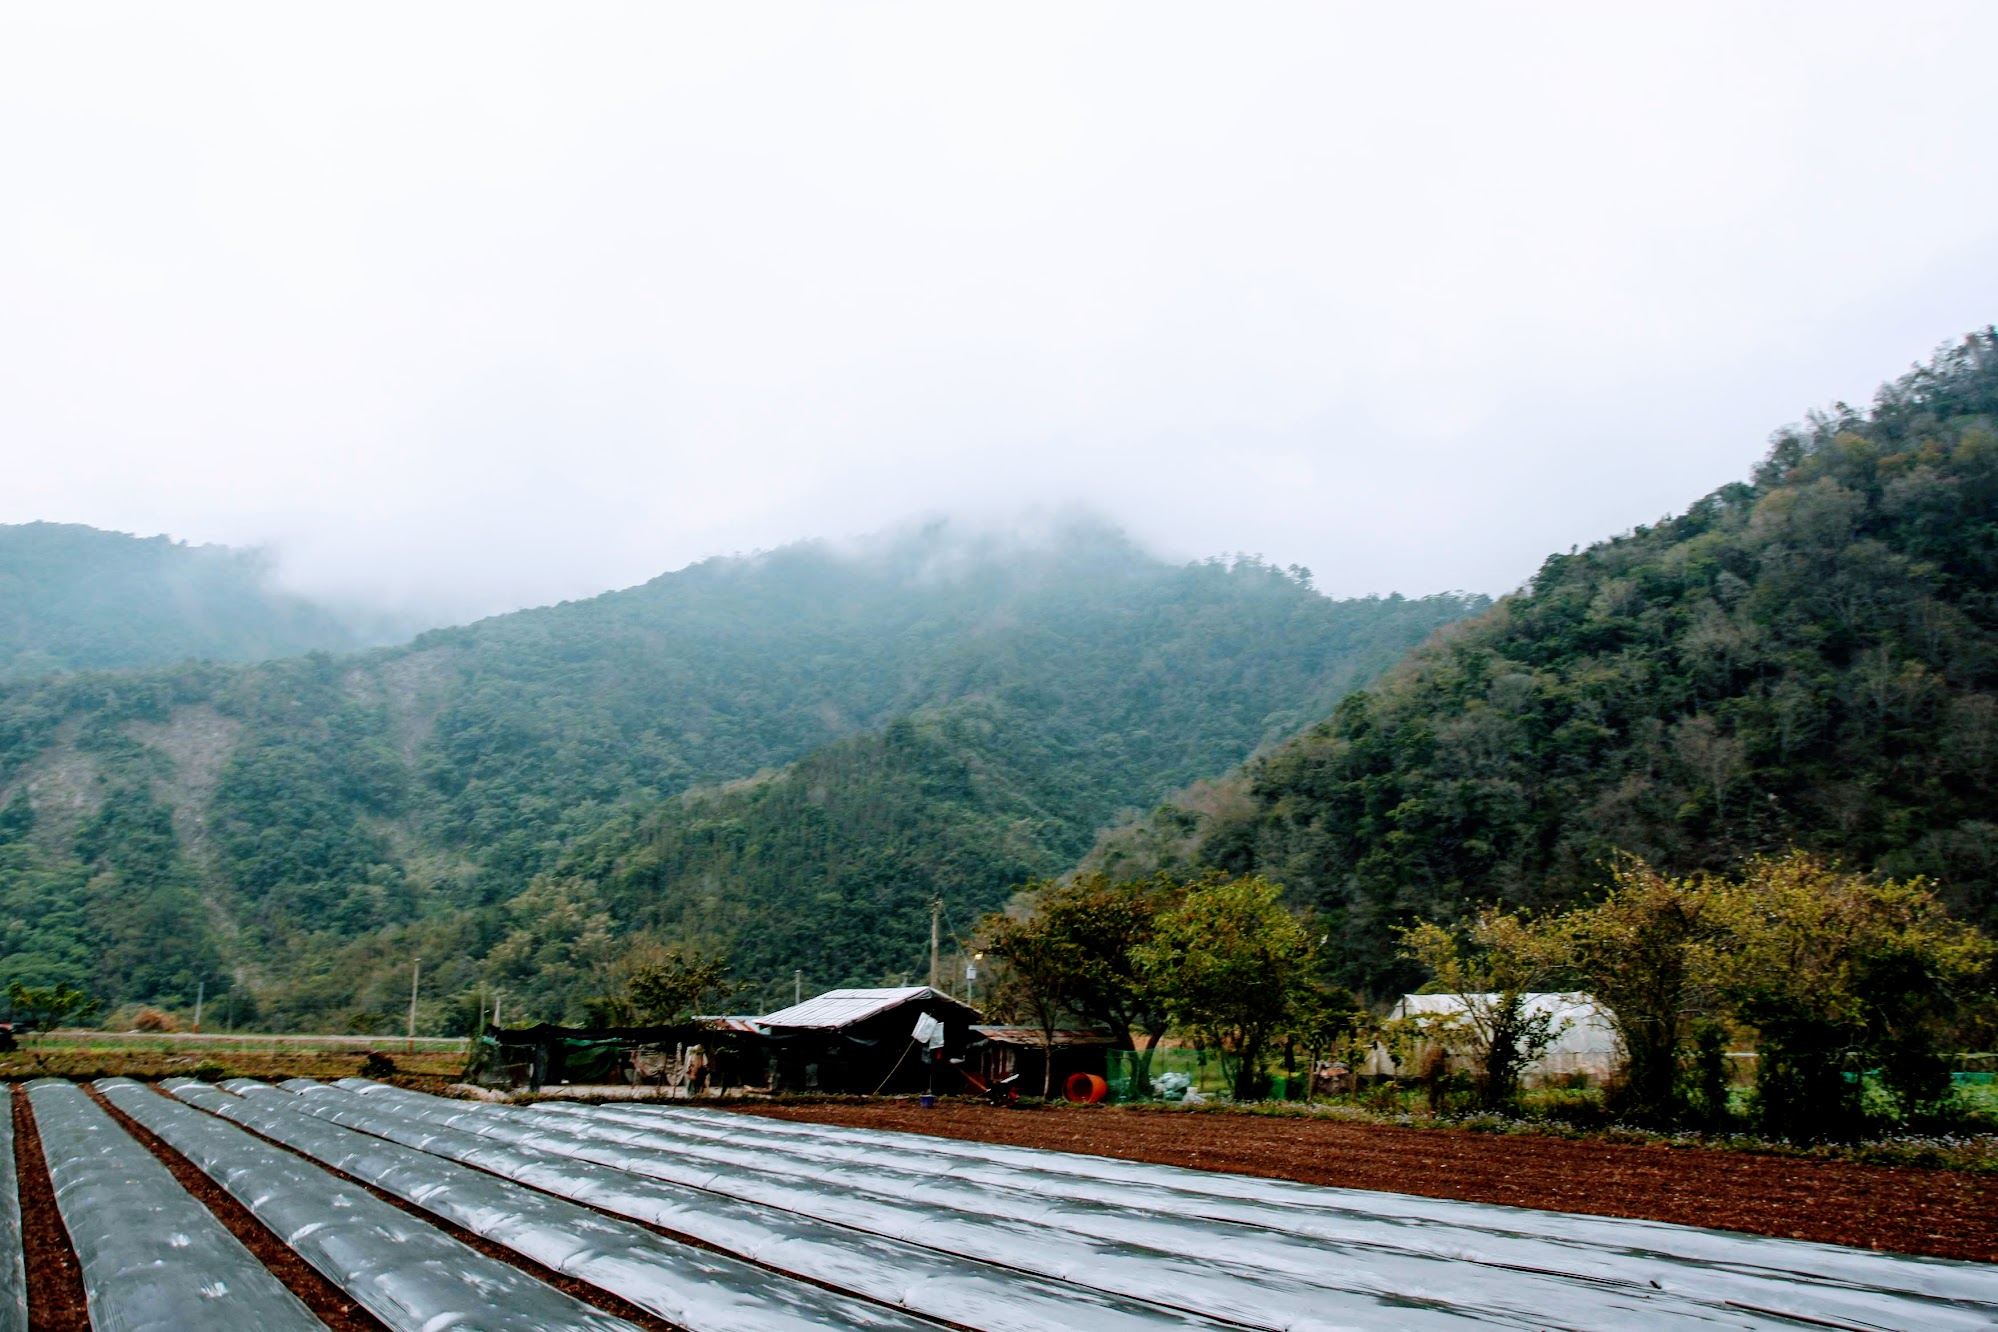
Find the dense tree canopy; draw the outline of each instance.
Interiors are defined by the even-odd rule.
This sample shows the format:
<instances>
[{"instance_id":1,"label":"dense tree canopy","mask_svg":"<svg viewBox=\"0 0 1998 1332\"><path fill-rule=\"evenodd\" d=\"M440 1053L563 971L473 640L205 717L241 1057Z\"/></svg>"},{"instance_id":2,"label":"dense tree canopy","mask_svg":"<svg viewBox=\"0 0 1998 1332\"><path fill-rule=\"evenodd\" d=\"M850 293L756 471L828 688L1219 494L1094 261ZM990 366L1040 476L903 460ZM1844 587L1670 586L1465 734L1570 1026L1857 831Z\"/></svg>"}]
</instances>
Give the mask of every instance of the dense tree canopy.
<instances>
[{"instance_id":1,"label":"dense tree canopy","mask_svg":"<svg viewBox=\"0 0 1998 1332\"><path fill-rule=\"evenodd\" d=\"M0 526L0 680L23 680L57 671L141 667L197 658L236 661L260 660L321 649L352 649L374 641L388 625L375 618L365 624L272 586L268 558L260 551L180 544L165 537L140 538L79 525L41 522Z\"/></svg>"},{"instance_id":2,"label":"dense tree canopy","mask_svg":"<svg viewBox=\"0 0 1998 1332\"><path fill-rule=\"evenodd\" d=\"M1308 575L1245 557L1180 566L1157 561L1108 528L1079 521L1040 541L964 534L941 526L847 550L813 543L746 558L710 561L622 592L426 634L404 647L348 656L319 653L244 667L199 663L135 672L79 672L0 688L0 810L0 897L20 906L0 921L7 963L28 980L94 983L116 1002L186 1002L195 984L243 983L227 1013L278 1025L339 1025L396 1009L412 955L421 954L435 1023L468 1021L497 989L517 1016L573 1017L632 933L734 949L740 977L758 999L787 993L794 968L823 985L922 972L928 898L941 891L965 925L1022 879L1072 865L1099 826L1296 729L1441 625L1483 605L1467 597L1333 601L1310 589ZM144 959L119 951L116 932L148 919L183 942Z\"/></svg>"},{"instance_id":3,"label":"dense tree canopy","mask_svg":"<svg viewBox=\"0 0 1998 1332\"><path fill-rule=\"evenodd\" d=\"M1798 845L1899 876L1930 875L1954 912L1988 927L1998 915L1998 390L1998 338L1986 330L1882 391L1868 413L1841 407L1780 435L1751 483L1726 485L1676 517L1547 562L1528 588L1413 654L1377 686L1348 696L1328 719L1205 796L1205 809L1164 809L1099 851L1097 861L1124 872L1181 859L1270 876L1327 917L1346 981L1382 995L1420 980L1392 948L1393 930L1418 915L1451 919L1473 900L1549 909L1576 902L1602 881L1616 851L1634 852L1667 874L1731 866L1747 855Z\"/></svg>"}]
</instances>

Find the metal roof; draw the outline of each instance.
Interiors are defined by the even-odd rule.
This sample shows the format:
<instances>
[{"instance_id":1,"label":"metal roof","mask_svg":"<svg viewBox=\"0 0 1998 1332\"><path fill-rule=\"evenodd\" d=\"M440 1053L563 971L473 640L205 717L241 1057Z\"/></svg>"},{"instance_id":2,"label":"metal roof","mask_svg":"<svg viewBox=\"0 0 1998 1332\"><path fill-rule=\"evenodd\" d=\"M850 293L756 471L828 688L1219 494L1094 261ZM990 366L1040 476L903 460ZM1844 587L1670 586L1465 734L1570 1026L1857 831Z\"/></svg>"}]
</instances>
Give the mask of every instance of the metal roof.
<instances>
[{"instance_id":1,"label":"metal roof","mask_svg":"<svg viewBox=\"0 0 1998 1332\"><path fill-rule=\"evenodd\" d=\"M862 989L836 989L757 1019L763 1027L814 1028L841 1028L869 1018L914 1000L933 998L973 1012L960 1002L928 986Z\"/></svg>"}]
</instances>

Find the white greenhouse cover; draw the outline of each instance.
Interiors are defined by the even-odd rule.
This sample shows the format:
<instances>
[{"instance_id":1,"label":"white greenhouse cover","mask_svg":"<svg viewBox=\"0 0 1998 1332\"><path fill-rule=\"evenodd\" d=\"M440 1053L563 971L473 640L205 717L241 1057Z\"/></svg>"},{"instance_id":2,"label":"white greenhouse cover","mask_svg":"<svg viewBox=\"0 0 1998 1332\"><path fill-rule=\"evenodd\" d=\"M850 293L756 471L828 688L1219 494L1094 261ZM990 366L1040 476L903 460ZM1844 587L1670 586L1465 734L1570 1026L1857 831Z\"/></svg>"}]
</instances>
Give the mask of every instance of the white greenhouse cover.
<instances>
[{"instance_id":1,"label":"white greenhouse cover","mask_svg":"<svg viewBox=\"0 0 1998 1332\"><path fill-rule=\"evenodd\" d=\"M1523 1070L1529 1082L1582 1072L1598 1079L1607 1076L1622 1060L1622 1046L1608 1015L1593 996L1582 992L1534 992L1523 995L1525 1011L1530 1015L1549 1014L1554 1037L1542 1055ZM1438 993L1404 995L1397 1005L1393 1016L1404 1017L1466 1020L1467 1007L1474 1003L1487 1008L1499 1001L1496 993L1466 995Z\"/></svg>"}]
</instances>

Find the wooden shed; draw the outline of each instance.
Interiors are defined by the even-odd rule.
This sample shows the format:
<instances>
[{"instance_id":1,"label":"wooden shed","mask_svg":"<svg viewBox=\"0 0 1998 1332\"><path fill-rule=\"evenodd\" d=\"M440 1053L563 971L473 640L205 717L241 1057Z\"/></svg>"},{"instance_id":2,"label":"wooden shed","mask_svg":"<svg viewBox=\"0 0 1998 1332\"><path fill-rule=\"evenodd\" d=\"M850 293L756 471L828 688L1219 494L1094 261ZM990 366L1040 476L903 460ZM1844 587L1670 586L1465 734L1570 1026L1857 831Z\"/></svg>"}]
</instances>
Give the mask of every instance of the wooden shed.
<instances>
[{"instance_id":1,"label":"wooden shed","mask_svg":"<svg viewBox=\"0 0 1998 1332\"><path fill-rule=\"evenodd\" d=\"M929 1091L933 1074L938 1091L956 1091L958 1079L948 1073L951 1061L963 1059L972 1041L971 1026L979 1019L978 1011L928 986L871 989L836 989L755 1020L768 1045L773 1088L788 1091L817 1091L848 1094L911 1093ZM927 1017L941 1024L942 1045L934 1049L918 1043L916 1033L919 1020Z\"/></svg>"}]
</instances>

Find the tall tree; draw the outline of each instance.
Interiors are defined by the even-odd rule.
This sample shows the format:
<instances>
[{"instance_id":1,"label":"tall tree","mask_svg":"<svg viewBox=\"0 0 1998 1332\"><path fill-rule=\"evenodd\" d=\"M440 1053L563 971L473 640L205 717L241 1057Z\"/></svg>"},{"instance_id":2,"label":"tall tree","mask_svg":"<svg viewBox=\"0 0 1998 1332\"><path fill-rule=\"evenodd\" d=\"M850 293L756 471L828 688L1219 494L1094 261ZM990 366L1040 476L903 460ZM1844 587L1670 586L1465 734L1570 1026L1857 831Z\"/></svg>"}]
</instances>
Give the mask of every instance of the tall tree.
<instances>
[{"instance_id":1,"label":"tall tree","mask_svg":"<svg viewBox=\"0 0 1998 1332\"><path fill-rule=\"evenodd\" d=\"M1181 900L1158 918L1152 941L1134 950L1142 972L1160 996L1173 1021L1194 1031L1234 1065L1234 1094L1237 1100L1255 1100L1262 1094L1264 1065L1274 1036L1288 1028L1313 987L1313 938L1303 919L1284 904L1282 887L1261 878L1212 875L1190 884Z\"/></svg>"},{"instance_id":2,"label":"tall tree","mask_svg":"<svg viewBox=\"0 0 1998 1332\"><path fill-rule=\"evenodd\" d=\"M1559 958L1606 1010L1624 1048L1624 1075L1614 1090L1618 1106L1631 1120L1667 1124L1679 1118L1684 1105L1679 1079L1682 1054L1697 1020L1713 1012L1717 1002L1716 948L1727 930L1722 887L1709 876L1669 879L1638 858L1625 856L1613 866L1611 887L1600 901L1567 914L1555 927Z\"/></svg>"},{"instance_id":3,"label":"tall tree","mask_svg":"<svg viewBox=\"0 0 1998 1332\"><path fill-rule=\"evenodd\" d=\"M1876 1066L1905 1116L1932 1107L1950 1094L1949 1071L1937 1048L1939 1017L1987 975L1995 954L1992 942L1971 926L1951 919L1929 885L1921 880L1893 881L1852 873L1821 857L1795 853L1753 859L1724 893L1728 933L1714 971L1737 1014L1757 1028L1759 1060L1751 1107L1762 1128L1781 1136L1802 1139L1848 1136L1861 1126L1861 1073Z\"/></svg>"},{"instance_id":4,"label":"tall tree","mask_svg":"<svg viewBox=\"0 0 1998 1332\"><path fill-rule=\"evenodd\" d=\"M1428 990L1452 995L1461 1003L1461 1031L1477 1069L1476 1083L1481 1106L1494 1111L1509 1108L1516 1099L1522 1073L1558 1035L1551 1013L1530 1011L1526 995L1543 988L1558 971L1561 958L1546 929L1519 915L1486 907L1455 928L1421 921L1402 932L1404 951L1433 975Z\"/></svg>"},{"instance_id":5,"label":"tall tree","mask_svg":"<svg viewBox=\"0 0 1998 1332\"><path fill-rule=\"evenodd\" d=\"M1041 1036L1043 1060L1043 1099L1051 1096L1056 1034L1068 1019L1081 984L1085 958L1073 940L1036 915L1009 915L1001 913L987 916L980 929L981 950L1003 961L998 1001L1027 1015Z\"/></svg>"},{"instance_id":6,"label":"tall tree","mask_svg":"<svg viewBox=\"0 0 1998 1332\"><path fill-rule=\"evenodd\" d=\"M1166 874L1133 880L1116 880L1100 873L1033 885L1026 901L1039 926L1072 947L1076 970L1069 1002L1084 1019L1108 1028L1123 1049L1134 1052L1133 1095L1149 1095L1149 1067L1156 1045L1169 1029L1170 1020L1163 994L1139 961L1140 953L1154 942L1160 918L1184 896L1184 885Z\"/></svg>"}]
</instances>

